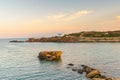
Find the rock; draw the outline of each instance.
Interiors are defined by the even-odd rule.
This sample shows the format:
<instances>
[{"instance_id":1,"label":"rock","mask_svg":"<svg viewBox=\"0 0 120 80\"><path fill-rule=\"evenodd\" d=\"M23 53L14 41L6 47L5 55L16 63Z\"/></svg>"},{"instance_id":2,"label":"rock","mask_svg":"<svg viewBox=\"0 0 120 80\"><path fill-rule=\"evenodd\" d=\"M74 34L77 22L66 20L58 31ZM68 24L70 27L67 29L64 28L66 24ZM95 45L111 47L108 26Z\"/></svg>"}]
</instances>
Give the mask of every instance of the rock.
<instances>
[{"instance_id":1,"label":"rock","mask_svg":"<svg viewBox=\"0 0 120 80\"><path fill-rule=\"evenodd\" d=\"M106 78L106 80L115 80L111 78L110 78Z\"/></svg>"},{"instance_id":2,"label":"rock","mask_svg":"<svg viewBox=\"0 0 120 80\"><path fill-rule=\"evenodd\" d=\"M100 78L107 78L105 75L101 75Z\"/></svg>"},{"instance_id":3,"label":"rock","mask_svg":"<svg viewBox=\"0 0 120 80\"><path fill-rule=\"evenodd\" d=\"M72 69L74 65L75 64L70 63L68 65L67 63L67 68L71 68ZM74 70L73 69L73 71L74 71Z\"/></svg>"},{"instance_id":4,"label":"rock","mask_svg":"<svg viewBox=\"0 0 120 80\"><path fill-rule=\"evenodd\" d=\"M13 40L9 42L18 43L26 42L24 41Z\"/></svg>"},{"instance_id":5,"label":"rock","mask_svg":"<svg viewBox=\"0 0 120 80\"><path fill-rule=\"evenodd\" d=\"M26 41L29 42L36 42L36 39L34 38L30 38Z\"/></svg>"},{"instance_id":6,"label":"rock","mask_svg":"<svg viewBox=\"0 0 120 80\"><path fill-rule=\"evenodd\" d=\"M77 71L78 69L74 67L73 69L72 67L72 71Z\"/></svg>"},{"instance_id":7,"label":"rock","mask_svg":"<svg viewBox=\"0 0 120 80\"><path fill-rule=\"evenodd\" d=\"M60 60L61 58L61 56L62 52L60 51L44 51L40 52L38 57L43 60L44 59L49 61L56 60Z\"/></svg>"},{"instance_id":8,"label":"rock","mask_svg":"<svg viewBox=\"0 0 120 80\"><path fill-rule=\"evenodd\" d=\"M80 65L84 68L87 66L85 65Z\"/></svg>"},{"instance_id":9,"label":"rock","mask_svg":"<svg viewBox=\"0 0 120 80\"><path fill-rule=\"evenodd\" d=\"M82 74L83 73L83 69L78 69L78 73Z\"/></svg>"},{"instance_id":10,"label":"rock","mask_svg":"<svg viewBox=\"0 0 120 80\"><path fill-rule=\"evenodd\" d=\"M97 75L95 75L94 78L101 78L101 75L99 74ZM102 79L103 79L103 78L102 77Z\"/></svg>"},{"instance_id":11,"label":"rock","mask_svg":"<svg viewBox=\"0 0 120 80\"><path fill-rule=\"evenodd\" d=\"M72 68L69 66L67 66L67 68Z\"/></svg>"},{"instance_id":12,"label":"rock","mask_svg":"<svg viewBox=\"0 0 120 80\"><path fill-rule=\"evenodd\" d=\"M85 66L85 70L86 74L87 74L94 70L94 69L88 66Z\"/></svg>"},{"instance_id":13,"label":"rock","mask_svg":"<svg viewBox=\"0 0 120 80\"><path fill-rule=\"evenodd\" d=\"M97 75L101 75L100 74L99 70L93 70L87 74L86 75L87 78L93 78Z\"/></svg>"},{"instance_id":14,"label":"rock","mask_svg":"<svg viewBox=\"0 0 120 80\"><path fill-rule=\"evenodd\" d=\"M71 64L67 64L70 66L74 66L74 64L70 63Z\"/></svg>"},{"instance_id":15,"label":"rock","mask_svg":"<svg viewBox=\"0 0 120 80\"><path fill-rule=\"evenodd\" d=\"M105 80L107 79L97 78L92 78L92 80Z\"/></svg>"},{"instance_id":16,"label":"rock","mask_svg":"<svg viewBox=\"0 0 120 80\"><path fill-rule=\"evenodd\" d=\"M108 78L105 80L120 80L120 78Z\"/></svg>"},{"instance_id":17,"label":"rock","mask_svg":"<svg viewBox=\"0 0 120 80\"><path fill-rule=\"evenodd\" d=\"M82 74L84 71L86 74L86 78L90 78L87 80L120 80L120 78L107 78L106 76L101 74L99 70L92 68L86 65L80 65L80 66L76 68L75 66L74 68L74 64L70 63L69 65L68 63L69 67L67 68L72 68L72 71L76 71L80 74Z\"/></svg>"}]
</instances>

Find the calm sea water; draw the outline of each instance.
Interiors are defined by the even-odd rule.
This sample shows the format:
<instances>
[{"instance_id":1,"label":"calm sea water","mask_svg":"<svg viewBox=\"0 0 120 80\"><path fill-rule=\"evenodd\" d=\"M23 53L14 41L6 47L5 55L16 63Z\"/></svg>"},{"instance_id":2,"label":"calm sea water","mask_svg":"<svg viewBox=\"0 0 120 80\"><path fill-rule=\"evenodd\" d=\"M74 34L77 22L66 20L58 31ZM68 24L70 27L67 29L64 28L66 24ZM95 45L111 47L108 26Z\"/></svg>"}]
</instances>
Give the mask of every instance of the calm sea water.
<instances>
[{"instance_id":1,"label":"calm sea water","mask_svg":"<svg viewBox=\"0 0 120 80\"><path fill-rule=\"evenodd\" d=\"M73 63L78 66L79 65L83 64L88 65L92 67L100 70L101 72L102 73L109 77L116 77L120 78L120 43L9 43L10 39L1 39L0 42L0 80L87 80L84 76L72 71L71 70L66 68L68 63ZM62 56L62 60L58 62L51 62L39 61L39 59L37 57L39 52L46 50L60 50L63 52Z\"/></svg>"}]
</instances>

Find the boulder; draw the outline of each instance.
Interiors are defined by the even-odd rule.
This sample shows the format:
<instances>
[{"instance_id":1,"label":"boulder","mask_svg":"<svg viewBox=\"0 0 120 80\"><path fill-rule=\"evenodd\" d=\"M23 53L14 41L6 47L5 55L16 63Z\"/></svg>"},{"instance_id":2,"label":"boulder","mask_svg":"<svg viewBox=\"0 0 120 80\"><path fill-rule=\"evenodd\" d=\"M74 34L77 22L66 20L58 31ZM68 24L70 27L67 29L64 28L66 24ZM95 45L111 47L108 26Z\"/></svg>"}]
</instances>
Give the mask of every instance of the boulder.
<instances>
[{"instance_id":1,"label":"boulder","mask_svg":"<svg viewBox=\"0 0 120 80\"><path fill-rule=\"evenodd\" d=\"M101 75L100 74L99 70L95 69L96 70L93 70L87 74L86 75L87 78L93 78L97 75Z\"/></svg>"},{"instance_id":2,"label":"boulder","mask_svg":"<svg viewBox=\"0 0 120 80\"><path fill-rule=\"evenodd\" d=\"M44 51L40 52L38 57L43 60L43 59L49 61L56 60L60 60L61 58L61 56L62 52L60 51Z\"/></svg>"}]
</instances>

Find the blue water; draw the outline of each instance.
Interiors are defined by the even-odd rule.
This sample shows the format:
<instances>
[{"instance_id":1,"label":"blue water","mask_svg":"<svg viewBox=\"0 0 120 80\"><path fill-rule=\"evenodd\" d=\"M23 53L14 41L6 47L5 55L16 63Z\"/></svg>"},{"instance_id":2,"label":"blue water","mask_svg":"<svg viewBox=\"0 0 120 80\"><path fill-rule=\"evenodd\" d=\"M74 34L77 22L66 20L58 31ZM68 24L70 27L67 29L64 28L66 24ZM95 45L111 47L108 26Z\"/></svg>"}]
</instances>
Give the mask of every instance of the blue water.
<instances>
[{"instance_id":1,"label":"blue water","mask_svg":"<svg viewBox=\"0 0 120 80\"><path fill-rule=\"evenodd\" d=\"M120 78L120 43L9 43L10 39L1 39L0 42L0 80L87 80L84 76L72 71L72 70L66 68L68 63L73 63L77 66L83 64L84 64L88 65L92 67L100 70L102 74L104 74L109 77L116 77ZM62 60L58 62L50 62L40 61L37 56L40 51L44 51L45 50L60 50L63 52L62 56Z\"/></svg>"}]
</instances>

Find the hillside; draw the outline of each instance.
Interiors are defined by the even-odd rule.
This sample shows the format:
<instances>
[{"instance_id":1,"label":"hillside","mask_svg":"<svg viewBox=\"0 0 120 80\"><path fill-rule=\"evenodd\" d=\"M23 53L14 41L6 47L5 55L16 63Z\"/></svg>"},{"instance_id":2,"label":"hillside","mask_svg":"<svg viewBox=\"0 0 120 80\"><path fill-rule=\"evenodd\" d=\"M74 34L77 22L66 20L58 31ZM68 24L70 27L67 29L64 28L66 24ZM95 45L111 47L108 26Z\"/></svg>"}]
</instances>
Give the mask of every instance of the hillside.
<instances>
[{"instance_id":1,"label":"hillside","mask_svg":"<svg viewBox=\"0 0 120 80\"><path fill-rule=\"evenodd\" d=\"M68 36L81 37L120 37L120 30L116 31L106 31L102 32L98 31L88 31L80 32L76 33L66 34L63 36Z\"/></svg>"}]
</instances>

